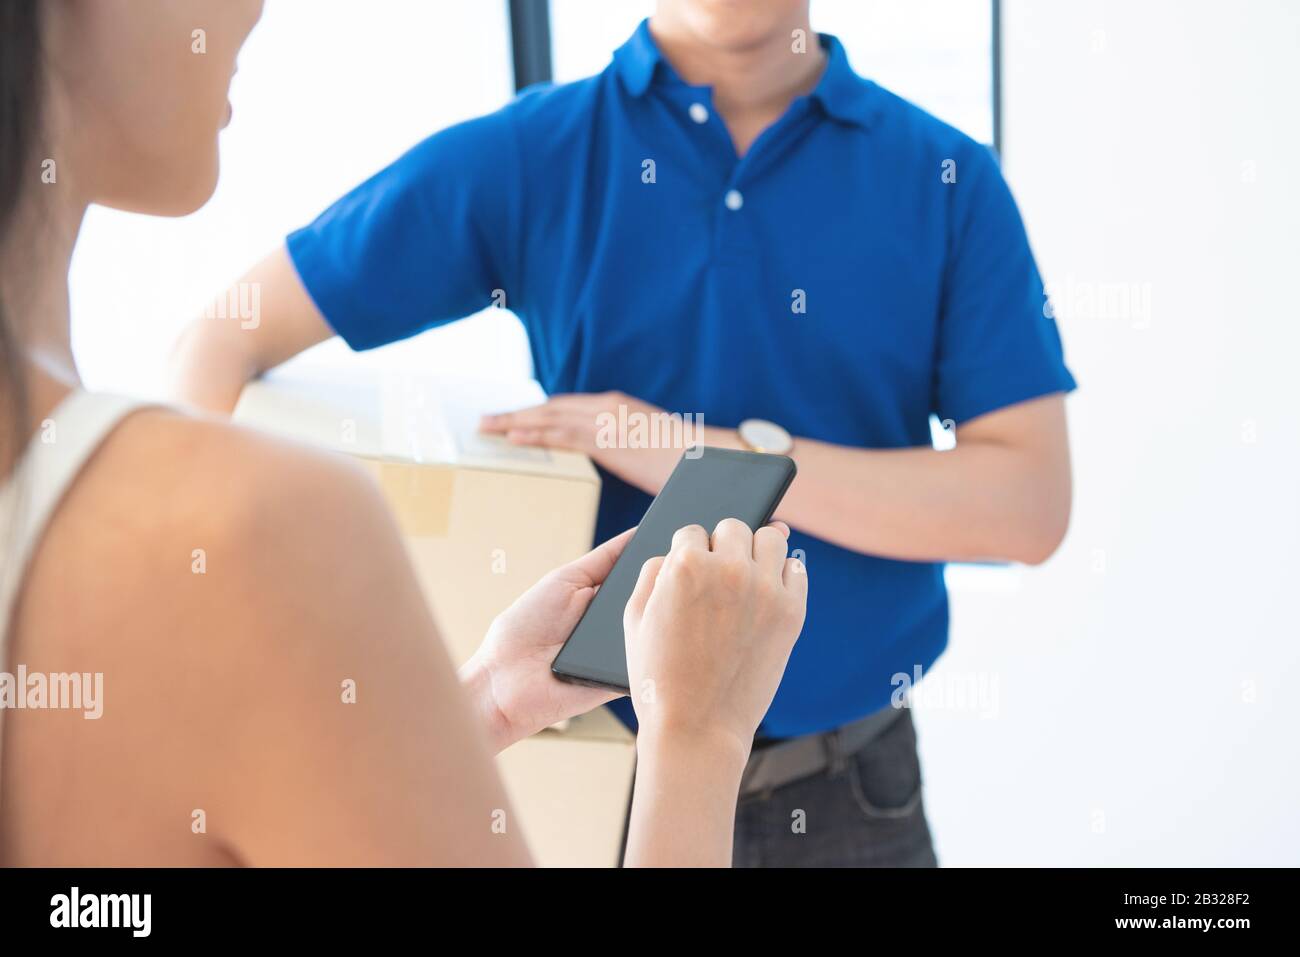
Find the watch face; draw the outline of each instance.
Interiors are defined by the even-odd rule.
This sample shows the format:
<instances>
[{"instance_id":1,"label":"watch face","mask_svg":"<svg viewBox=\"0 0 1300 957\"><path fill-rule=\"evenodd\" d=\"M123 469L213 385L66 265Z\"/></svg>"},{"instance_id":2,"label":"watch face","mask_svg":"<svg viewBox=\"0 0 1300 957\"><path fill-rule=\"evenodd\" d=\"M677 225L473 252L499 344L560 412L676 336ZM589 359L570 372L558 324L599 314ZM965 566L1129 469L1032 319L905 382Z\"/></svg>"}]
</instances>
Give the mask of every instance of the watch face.
<instances>
[{"instance_id":1,"label":"watch face","mask_svg":"<svg viewBox=\"0 0 1300 957\"><path fill-rule=\"evenodd\" d=\"M781 454L788 452L792 445L792 440L788 432L780 426L769 421L758 419L750 419L742 422L738 428L739 433L744 442L757 451Z\"/></svg>"}]
</instances>

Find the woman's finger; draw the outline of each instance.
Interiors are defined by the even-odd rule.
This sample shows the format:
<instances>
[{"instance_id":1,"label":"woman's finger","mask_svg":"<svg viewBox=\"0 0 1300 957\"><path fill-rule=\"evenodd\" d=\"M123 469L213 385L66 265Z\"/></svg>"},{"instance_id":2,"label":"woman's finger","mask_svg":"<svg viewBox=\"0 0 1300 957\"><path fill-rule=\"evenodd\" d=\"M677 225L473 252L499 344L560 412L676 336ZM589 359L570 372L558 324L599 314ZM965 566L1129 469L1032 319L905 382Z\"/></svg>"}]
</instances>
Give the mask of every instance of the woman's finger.
<instances>
[{"instance_id":1,"label":"woman's finger","mask_svg":"<svg viewBox=\"0 0 1300 957\"><path fill-rule=\"evenodd\" d=\"M678 529L674 534L671 543L670 554L688 550L699 550L708 551L710 546L709 535L703 527L697 524L692 524Z\"/></svg>"},{"instance_id":2,"label":"woman's finger","mask_svg":"<svg viewBox=\"0 0 1300 957\"><path fill-rule=\"evenodd\" d=\"M665 561L665 557L657 556L649 559L642 565L636 585L625 609L625 619L630 616L638 620L644 613L646 605L652 593L660 571Z\"/></svg>"},{"instance_id":3,"label":"woman's finger","mask_svg":"<svg viewBox=\"0 0 1300 957\"><path fill-rule=\"evenodd\" d=\"M608 575L634 533L635 527L624 531L594 548L586 554L562 567L560 571L566 580L582 587L593 587L602 583Z\"/></svg>"},{"instance_id":4,"label":"woman's finger","mask_svg":"<svg viewBox=\"0 0 1300 957\"><path fill-rule=\"evenodd\" d=\"M736 518L727 518L718 523L711 538L711 550L717 553L748 559L753 556L753 533L745 523Z\"/></svg>"},{"instance_id":5,"label":"woman's finger","mask_svg":"<svg viewBox=\"0 0 1300 957\"><path fill-rule=\"evenodd\" d=\"M760 529L753 535L753 557L764 573L773 576L774 580L782 576L788 548L787 537L778 529L770 525Z\"/></svg>"},{"instance_id":6,"label":"woman's finger","mask_svg":"<svg viewBox=\"0 0 1300 957\"><path fill-rule=\"evenodd\" d=\"M785 560L782 577L784 586L798 595L806 596L808 587L806 567L800 559L791 557Z\"/></svg>"}]
</instances>

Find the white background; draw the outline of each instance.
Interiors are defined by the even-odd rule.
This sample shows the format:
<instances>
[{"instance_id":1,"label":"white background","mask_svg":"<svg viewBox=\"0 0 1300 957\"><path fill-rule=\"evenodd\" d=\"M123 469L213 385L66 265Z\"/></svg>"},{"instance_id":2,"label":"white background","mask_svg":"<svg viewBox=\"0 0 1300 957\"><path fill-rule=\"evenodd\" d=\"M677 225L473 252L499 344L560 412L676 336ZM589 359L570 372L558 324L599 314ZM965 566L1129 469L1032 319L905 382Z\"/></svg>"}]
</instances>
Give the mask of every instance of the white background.
<instances>
[{"instance_id":1,"label":"white background","mask_svg":"<svg viewBox=\"0 0 1300 957\"><path fill-rule=\"evenodd\" d=\"M188 320L201 314L207 301L294 229L310 221L333 200L439 128L501 107L513 93L505 0L267 0L264 15L241 54L231 96L234 120L222 136L222 178L214 198L197 214L171 222L94 208L87 219L71 275L74 346L85 382L95 388L134 392L160 389L165 353ZM428 367L529 375L530 362L521 328L513 317L495 309L473 320L443 329L390 353L389 361L418 363ZM325 346L324 352L345 352L338 342Z\"/></svg>"},{"instance_id":2,"label":"white background","mask_svg":"<svg viewBox=\"0 0 1300 957\"><path fill-rule=\"evenodd\" d=\"M1005 0L1005 164L1048 284L1145 283L1151 287L1149 322L1099 314L1084 303L1060 319L1069 361L1081 387L1069 403L1077 490L1072 530L1058 556L1002 591L960 588L954 593L952 646L931 679L987 674L999 678L1000 712L988 720L971 711L931 711L919 721L930 809L942 860L949 864L1198 865L1300 865L1300 658L1295 589L1300 577L1300 432L1295 413L1300 396L1300 322L1294 279L1300 258L1297 91L1300 87L1300 6L1289 0L1154 0L1069 3Z\"/></svg>"},{"instance_id":3,"label":"white background","mask_svg":"<svg viewBox=\"0 0 1300 957\"><path fill-rule=\"evenodd\" d=\"M1295 91L1300 88L1300 6L1286 0L1143 0L1060 3L1006 0L1005 164L1048 282L1059 291L1119 284L1151 293L1146 316L1112 317L1085 302L1059 304L1068 359L1082 386L1070 403L1078 491L1073 528L1063 548L1046 567L954 575L952 646L926 685L983 684L984 701L919 714L929 810L945 864L1300 864L1296 588L1300 431L1295 422L1300 325L1292 289L1300 248ZM207 298L337 196L440 126L499 107L512 93L504 0L270 0L234 80L234 124L223 136L224 177L215 199L197 215L173 222L92 210L73 269L74 345L89 385L133 392L155 388L168 343ZM814 2L814 26L839 34L856 68L985 140L989 137L986 1ZM521 331L511 316L496 310L389 349L387 361L523 377L530 367ZM601 68L648 6L628 0L553 0L556 76L567 80Z\"/></svg>"}]
</instances>

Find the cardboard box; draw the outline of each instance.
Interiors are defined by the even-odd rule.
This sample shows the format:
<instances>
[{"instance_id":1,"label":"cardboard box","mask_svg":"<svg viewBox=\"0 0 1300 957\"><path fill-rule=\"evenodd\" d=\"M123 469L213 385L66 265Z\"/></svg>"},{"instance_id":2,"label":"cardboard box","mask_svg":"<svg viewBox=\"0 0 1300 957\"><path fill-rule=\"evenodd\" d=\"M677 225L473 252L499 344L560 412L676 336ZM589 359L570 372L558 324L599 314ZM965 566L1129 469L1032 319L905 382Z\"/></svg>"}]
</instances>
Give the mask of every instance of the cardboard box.
<instances>
[{"instance_id":1,"label":"cardboard box","mask_svg":"<svg viewBox=\"0 0 1300 957\"><path fill-rule=\"evenodd\" d=\"M581 555L590 548L600 487L599 476L585 455L516 445L476 432L480 415L539 402L544 398L536 383L460 380L356 365L314 366L297 363L247 386L234 413L236 422L352 456L374 473L403 528L408 551L442 636L456 665L475 651L493 618L548 571ZM631 735L607 712L602 709L514 746L498 758L498 765L538 863L550 866L613 866L617 858L634 759Z\"/></svg>"},{"instance_id":2,"label":"cardboard box","mask_svg":"<svg viewBox=\"0 0 1300 957\"><path fill-rule=\"evenodd\" d=\"M549 570L586 552L591 542L601 481L588 458L577 453L513 446L499 438L477 433L480 414L542 401L536 384L437 380L408 373L322 367L275 373L246 387L234 414L235 420L355 457L375 475L395 512L442 635L458 665L474 652L494 617Z\"/></svg>"}]
</instances>

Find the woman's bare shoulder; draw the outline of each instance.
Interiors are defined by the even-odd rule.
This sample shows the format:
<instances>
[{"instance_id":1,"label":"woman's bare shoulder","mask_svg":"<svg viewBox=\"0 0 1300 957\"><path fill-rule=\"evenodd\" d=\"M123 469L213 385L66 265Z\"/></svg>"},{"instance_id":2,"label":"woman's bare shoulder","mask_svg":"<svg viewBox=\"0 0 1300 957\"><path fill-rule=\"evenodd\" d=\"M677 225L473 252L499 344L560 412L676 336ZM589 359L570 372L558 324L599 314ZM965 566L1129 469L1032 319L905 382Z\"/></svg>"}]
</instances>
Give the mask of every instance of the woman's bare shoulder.
<instances>
[{"instance_id":1,"label":"woman's bare shoulder","mask_svg":"<svg viewBox=\"0 0 1300 957\"><path fill-rule=\"evenodd\" d=\"M105 707L100 722L27 722L9 759L57 754L91 792L136 793L140 820L183 820L195 806L206 809L211 833L243 861L256 863L419 862L460 859L453 853L502 854L488 836L465 838L472 824L507 806L394 524L376 483L356 465L216 421L145 410L123 423L89 464L54 519L32 566L15 632L15 650L31 670L103 673ZM445 813L427 814L453 774L464 787L443 799ZM124 755L132 760L98 768L96 755ZM338 770L365 766L367 775L340 774Z\"/></svg>"},{"instance_id":2,"label":"woman's bare shoulder","mask_svg":"<svg viewBox=\"0 0 1300 957\"><path fill-rule=\"evenodd\" d=\"M367 497L375 488L363 471L347 458L294 443L208 416L191 415L167 409L145 409L128 418L105 443L78 483L81 501L69 500L69 509L82 505L91 509L113 507L135 518L135 531L160 535L239 535L270 530L329 503L337 495Z\"/></svg>"},{"instance_id":3,"label":"woman's bare shoulder","mask_svg":"<svg viewBox=\"0 0 1300 957\"><path fill-rule=\"evenodd\" d=\"M358 467L337 456L286 443L222 421L159 409L138 411L123 422L86 465L53 518L32 563L23 596L20 621L37 627L15 629L19 637L31 633L89 652L109 653L164 655L199 650L208 658L249 652L250 640L262 657L275 649L260 640L276 620L273 610L312 600L336 608L353 591L330 580L371 544L378 563L400 561L390 543L397 535L375 483Z\"/></svg>"}]
</instances>

